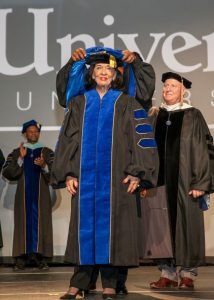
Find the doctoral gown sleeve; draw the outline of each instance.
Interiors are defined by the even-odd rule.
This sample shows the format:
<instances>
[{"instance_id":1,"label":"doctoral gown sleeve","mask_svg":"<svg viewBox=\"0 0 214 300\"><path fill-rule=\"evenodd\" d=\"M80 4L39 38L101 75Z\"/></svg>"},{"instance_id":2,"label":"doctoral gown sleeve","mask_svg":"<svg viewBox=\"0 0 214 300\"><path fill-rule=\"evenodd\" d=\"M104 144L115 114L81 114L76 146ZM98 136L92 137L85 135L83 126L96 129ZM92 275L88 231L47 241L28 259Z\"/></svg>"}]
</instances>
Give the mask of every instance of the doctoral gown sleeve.
<instances>
[{"instance_id":1,"label":"doctoral gown sleeve","mask_svg":"<svg viewBox=\"0 0 214 300\"><path fill-rule=\"evenodd\" d=\"M60 132L58 140L55 151L54 159L52 167L51 176L51 183L54 188L61 188L65 187L66 176L70 176L78 178L79 174L79 131L80 131L79 126L79 114L78 101L72 99L70 103L70 107L65 116Z\"/></svg>"},{"instance_id":2,"label":"doctoral gown sleeve","mask_svg":"<svg viewBox=\"0 0 214 300\"><path fill-rule=\"evenodd\" d=\"M158 174L159 161L156 143L154 137L153 129L151 124L148 119L146 111L140 106L137 101L133 99L131 103L130 110L130 119L128 132L129 144L131 155L131 163L127 167L125 171L128 174L134 176L139 177L141 181L141 186L144 188L150 188L156 186Z\"/></svg>"},{"instance_id":3,"label":"doctoral gown sleeve","mask_svg":"<svg viewBox=\"0 0 214 300\"><path fill-rule=\"evenodd\" d=\"M73 61L71 58L59 71L56 78L56 89L59 102L59 103L62 107L66 107L66 90L69 74L70 68L72 67Z\"/></svg>"},{"instance_id":4,"label":"doctoral gown sleeve","mask_svg":"<svg viewBox=\"0 0 214 300\"><path fill-rule=\"evenodd\" d=\"M5 163L3 167L2 173L3 177L4 177L10 181L17 181L22 175L23 171L23 167L18 164L19 153L19 149L15 149L12 153L9 154Z\"/></svg>"},{"instance_id":5,"label":"doctoral gown sleeve","mask_svg":"<svg viewBox=\"0 0 214 300\"><path fill-rule=\"evenodd\" d=\"M197 110L194 118L194 122L192 142L192 149L193 149L191 158L192 172L192 178L191 183L190 190L194 189L204 191L208 193L214 192L214 152L213 139L208 128L203 116L199 110Z\"/></svg>"},{"instance_id":6,"label":"doctoral gown sleeve","mask_svg":"<svg viewBox=\"0 0 214 300\"><path fill-rule=\"evenodd\" d=\"M43 171L42 173L45 179L48 184L50 183L50 177L52 165L54 157L54 152L50 149L46 147L44 147L42 151L43 156L48 168L48 173L47 171Z\"/></svg>"},{"instance_id":7,"label":"doctoral gown sleeve","mask_svg":"<svg viewBox=\"0 0 214 300\"><path fill-rule=\"evenodd\" d=\"M135 78L136 84L136 92L135 97L141 104L146 111L147 111L151 108L152 104L152 98L155 88L155 73L153 68L152 65L145 62L144 62L137 52L136 54L135 52L136 58L132 64L132 66ZM127 83L129 75L128 74L128 70L127 68L124 75L125 79L125 83Z\"/></svg>"}]
</instances>

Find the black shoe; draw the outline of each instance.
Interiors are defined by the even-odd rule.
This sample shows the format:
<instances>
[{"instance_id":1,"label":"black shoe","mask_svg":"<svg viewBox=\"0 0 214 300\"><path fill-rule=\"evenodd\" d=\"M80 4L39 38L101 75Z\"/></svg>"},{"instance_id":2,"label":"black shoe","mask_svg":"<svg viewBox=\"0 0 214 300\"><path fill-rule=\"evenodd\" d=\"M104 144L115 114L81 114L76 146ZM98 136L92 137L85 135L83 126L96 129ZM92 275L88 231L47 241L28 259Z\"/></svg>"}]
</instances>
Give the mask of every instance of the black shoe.
<instances>
[{"instance_id":1,"label":"black shoe","mask_svg":"<svg viewBox=\"0 0 214 300\"><path fill-rule=\"evenodd\" d=\"M76 297L76 295L72 295L72 294L67 293L65 294L64 295L59 298L61 299L75 299Z\"/></svg>"},{"instance_id":2,"label":"black shoe","mask_svg":"<svg viewBox=\"0 0 214 300\"><path fill-rule=\"evenodd\" d=\"M60 299L85 299L84 296L84 292L80 291L78 291L75 295L68 293L65 294L60 297Z\"/></svg>"},{"instance_id":3,"label":"black shoe","mask_svg":"<svg viewBox=\"0 0 214 300\"><path fill-rule=\"evenodd\" d=\"M128 294L128 291L125 285L123 286L117 286L116 289L116 294L119 296L124 296Z\"/></svg>"},{"instance_id":4,"label":"black shoe","mask_svg":"<svg viewBox=\"0 0 214 300\"><path fill-rule=\"evenodd\" d=\"M67 293L63 295L59 298L62 299L75 299L76 297L76 295L72 295L72 294Z\"/></svg>"},{"instance_id":5,"label":"black shoe","mask_svg":"<svg viewBox=\"0 0 214 300\"><path fill-rule=\"evenodd\" d=\"M40 262L38 265L38 269L43 270L49 270L49 267L46 262Z\"/></svg>"},{"instance_id":6,"label":"black shoe","mask_svg":"<svg viewBox=\"0 0 214 300\"><path fill-rule=\"evenodd\" d=\"M25 265L23 264L15 264L13 268L14 271L18 271L25 270Z\"/></svg>"},{"instance_id":7,"label":"black shoe","mask_svg":"<svg viewBox=\"0 0 214 300\"><path fill-rule=\"evenodd\" d=\"M111 300L116 298L116 294L102 294L102 298L106 300Z\"/></svg>"},{"instance_id":8,"label":"black shoe","mask_svg":"<svg viewBox=\"0 0 214 300\"><path fill-rule=\"evenodd\" d=\"M15 271L19 271L24 270L26 265L27 259L26 255L20 255L22 256L15 257L14 265L13 270Z\"/></svg>"},{"instance_id":9,"label":"black shoe","mask_svg":"<svg viewBox=\"0 0 214 300\"><path fill-rule=\"evenodd\" d=\"M86 293L84 294L93 294L97 293L96 286L96 284L92 283L94 284L89 284L88 289L83 291Z\"/></svg>"},{"instance_id":10,"label":"black shoe","mask_svg":"<svg viewBox=\"0 0 214 300\"><path fill-rule=\"evenodd\" d=\"M32 253L31 259L35 262L38 268L38 269L43 270L49 270L49 267L46 261L46 258L42 255L39 253Z\"/></svg>"}]
</instances>

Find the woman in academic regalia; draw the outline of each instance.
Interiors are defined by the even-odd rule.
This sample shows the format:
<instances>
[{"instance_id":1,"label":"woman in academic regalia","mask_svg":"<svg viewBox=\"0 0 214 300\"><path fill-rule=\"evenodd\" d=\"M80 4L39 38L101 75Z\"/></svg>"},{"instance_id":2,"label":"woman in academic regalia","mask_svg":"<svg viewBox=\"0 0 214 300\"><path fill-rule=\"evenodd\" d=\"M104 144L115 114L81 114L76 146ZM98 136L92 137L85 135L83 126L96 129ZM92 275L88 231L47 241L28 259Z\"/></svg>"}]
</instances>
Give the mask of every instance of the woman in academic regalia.
<instances>
[{"instance_id":1,"label":"woman in academic regalia","mask_svg":"<svg viewBox=\"0 0 214 300\"><path fill-rule=\"evenodd\" d=\"M123 92L132 96L141 104L143 108L147 111L151 108L152 104L152 98L155 88L155 73L152 65L147 63L142 59L138 53L130 51L126 49L121 51L122 55L122 59L123 65L120 69L123 75L123 83L124 87ZM57 95L59 103L62 107L67 107L73 95L70 94L71 89L66 88L69 86L70 78L74 64L80 60L84 60L89 50L90 49L76 48L72 54L68 62L61 68L57 74L56 81L56 87ZM128 293L125 283L127 279L128 272L128 268L122 266L119 270L116 291L120 296L125 295ZM92 276L91 281L88 288L89 292L93 292L96 288L96 283L99 272L99 268L98 266L94 268ZM103 51L107 48L99 47L99 51ZM78 271L78 267L75 267L74 271L75 273ZM135 85L129 83L134 79ZM132 93L130 93L129 86L131 86ZM73 86L73 91L75 91L76 85ZM75 96L78 95L78 89L75 93ZM90 50L94 51L95 47Z\"/></svg>"},{"instance_id":2,"label":"woman in academic regalia","mask_svg":"<svg viewBox=\"0 0 214 300\"><path fill-rule=\"evenodd\" d=\"M66 253L65 257L67 261L79 265L79 271L71 280L70 290L60 299L75 299L80 290L87 289L89 284L94 265L99 265L101 274L103 289L103 298L114 298L117 278L117 266L139 266L138 237L137 230L138 226L136 198L135 192L139 185L145 188L153 186L156 182L158 159L156 145L153 135L152 128L147 118L147 113L137 101L122 93L122 77L118 69L120 62L112 53L104 52L96 52L86 56L86 62L90 67L86 74L85 86L86 90L85 94L72 98L63 124L56 149L52 172L52 183L59 186L66 186L72 196L71 218Z\"/></svg>"}]
</instances>

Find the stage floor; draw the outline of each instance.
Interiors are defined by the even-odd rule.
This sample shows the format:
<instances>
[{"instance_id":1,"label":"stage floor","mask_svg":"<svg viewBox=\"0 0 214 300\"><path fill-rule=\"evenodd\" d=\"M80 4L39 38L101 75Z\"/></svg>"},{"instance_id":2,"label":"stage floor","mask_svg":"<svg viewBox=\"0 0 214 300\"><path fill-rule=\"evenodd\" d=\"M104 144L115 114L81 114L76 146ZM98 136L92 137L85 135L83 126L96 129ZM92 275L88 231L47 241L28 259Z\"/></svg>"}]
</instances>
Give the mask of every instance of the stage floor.
<instances>
[{"instance_id":1,"label":"stage floor","mask_svg":"<svg viewBox=\"0 0 214 300\"><path fill-rule=\"evenodd\" d=\"M10 268L0 267L0 299L8 300L9 299L34 300L52 299L53 300L57 299L66 292L69 283L69 279L73 271L73 267L51 267L49 271L38 271L38 269L30 268L23 271L15 272ZM143 266L137 269L130 269L127 285L130 294L124 298L125 300L162 299L166 300L187 299L214 299L214 266L201 267L199 270L199 275L197 279L195 291L184 292L177 289L175 290L167 290L163 292L156 292L152 291L148 288L149 282L158 279L159 273L156 267L152 266ZM95 295L90 295L85 298L89 300L97 300L102 299L101 292L101 285L99 280L97 285L98 289L98 293ZM117 299L124 299L121 297L117 297Z\"/></svg>"}]
</instances>

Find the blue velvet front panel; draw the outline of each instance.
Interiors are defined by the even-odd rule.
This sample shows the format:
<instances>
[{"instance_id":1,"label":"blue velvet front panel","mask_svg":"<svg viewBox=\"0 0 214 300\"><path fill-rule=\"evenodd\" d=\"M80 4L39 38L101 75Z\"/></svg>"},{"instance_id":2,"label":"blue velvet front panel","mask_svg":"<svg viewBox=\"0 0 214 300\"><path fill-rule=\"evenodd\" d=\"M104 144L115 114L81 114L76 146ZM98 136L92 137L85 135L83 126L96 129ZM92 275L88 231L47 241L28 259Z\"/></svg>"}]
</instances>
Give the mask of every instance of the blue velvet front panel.
<instances>
[{"instance_id":1,"label":"blue velvet front panel","mask_svg":"<svg viewBox=\"0 0 214 300\"><path fill-rule=\"evenodd\" d=\"M79 230L80 264L84 265L91 264L108 264L110 257L110 240L111 206L111 163L114 110L115 104L120 94L119 91L109 90L101 100L96 90L91 90L85 94L86 101L83 125L82 144L80 181L79 202L80 211L79 214Z\"/></svg>"},{"instance_id":2,"label":"blue velvet front panel","mask_svg":"<svg viewBox=\"0 0 214 300\"><path fill-rule=\"evenodd\" d=\"M142 108L143 109L138 109L134 111L134 117L136 120L143 119L147 119L148 117L148 115L146 111Z\"/></svg>"},{"instance_id":3,"label":"blue velvet front panel","mask_svg":"<svg viewBox=\"0 0 214 300\"><path fill-rule=\"evenodd\" d=\"M156 142L154 138L143 138L139 140L138 145L139 146L143 148L157 148L157 146Z\"/></svg>"},{"instance_id":4,"label":"blue velvet front panel","mask_svg":"<svg viewBox=\"0 0 214 300\"><path fill-rule=\"evenodd\" d=\"M38 244L39 234L38 230L39 222L39 203L38 203L40 184L40 179L41 167L34 164L34 160L41 155L42 148L38 148L34 150L27 148L27 154L24 158L24 164L25 186L25 198L26 220L26 253L34 253L38 251Z\"/></svg>"},{"instance_id":5,"label":"blue velvet front panel","mask_svg":"<svg viewBox=\"0 0 214 300\"><path fill-rule=\"evenodd\" d=\"M141 134L145 134L154 132L153 131L153 129L151 125L149 124L143 123L145 124L140 124L136 125L135 130L136 128L136 133Z\"/></svg>"}]
</instances>

